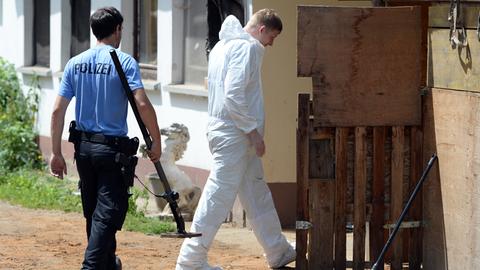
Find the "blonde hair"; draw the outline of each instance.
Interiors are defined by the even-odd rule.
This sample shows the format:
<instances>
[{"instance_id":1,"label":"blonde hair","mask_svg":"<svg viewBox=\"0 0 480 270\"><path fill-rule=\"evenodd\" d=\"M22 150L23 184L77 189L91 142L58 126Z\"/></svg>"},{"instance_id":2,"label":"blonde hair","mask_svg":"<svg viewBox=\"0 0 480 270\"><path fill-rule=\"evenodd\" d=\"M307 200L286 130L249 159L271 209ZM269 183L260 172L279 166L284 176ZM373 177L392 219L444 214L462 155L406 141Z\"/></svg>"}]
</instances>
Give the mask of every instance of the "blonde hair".
<instances>
[{"instance_id":1,"label":"blonde hair","mask_svg":"<svg viewBox=\"0 0 480 270\"><path fill-rule=\"evenodd\" d=\"M258 11L254 14L253 15L249 22L253 25L263 25L267 28L271 30L277 30L281 32L283 28L282 22L278 14L275 10L266 8Z\"/></svg>"}]
</instances>

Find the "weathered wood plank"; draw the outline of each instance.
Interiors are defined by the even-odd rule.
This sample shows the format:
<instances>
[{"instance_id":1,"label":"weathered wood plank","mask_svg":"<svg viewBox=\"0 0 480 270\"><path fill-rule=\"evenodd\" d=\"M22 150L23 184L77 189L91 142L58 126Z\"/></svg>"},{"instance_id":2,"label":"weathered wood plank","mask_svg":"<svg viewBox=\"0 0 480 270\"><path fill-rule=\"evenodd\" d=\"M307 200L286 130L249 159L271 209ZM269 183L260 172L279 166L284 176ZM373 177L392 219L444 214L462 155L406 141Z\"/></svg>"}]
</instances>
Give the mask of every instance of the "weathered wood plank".
<instances>
[{"instance_id":1,"label":"weathered wood plank","mask_svg":"<svg viewBox=\"0 0 480 270\"><path fill-rule=\"evenodd\" d=\"M335 136L336 129L335 128L331 128L313 127L312 125L311 129L311 133L310 131L309 137L311 140L315 140L330 139ZM312 110L310 111L313 111L313 107Z\"/></svg>"},{"instance_id":2,"label":"weathered wood plank","mask_svg":"<svg viewBox=\"0 0 480 270\"><path fill-rule=\"evenodd\" d=\"M332 144L333 134L332 137L318 140L316 140L309 138L309 163L308 168L309 174L309 178L329 179L333 179L335 174L335 159Z\"/></svg>"},{"instance_id":3,"label":"weathered wood plank","mask_svg":"<svg viewBox=\"0 0 480 270\"><path fill-rule=\"evenodd\" d=\"M434 5L429 8L429 27L442 28L450 28L450 23L448 20L448 16L450 7L450 3L443 3L439 5ZM466 29L476 29L478 24L478 16L480 12L480 2L474 3L465 3L462 0L461 7L462 20Z\"/></svg>"},{"instance_id":4,"label":"weathered wood plank","mask_svg":"<svg viewBox=\"0 0 480 270\"><path fill-rule=\"evenodd\" d=\"M308 146L308 132L310 109L309 111L310 94L298 94L298 111L297 142L297 221L309 221L308 190L308 160L309 162L308 153L309 153ZM302 230L296 229L296 249L297 253L296 264L297 269L302 270L308 269L307 259L306 255L307 251L308 230Z\"/></svg>"},{"instance_id":5,"label":"weathered wood plank","mask_svg":"<svg viewBox=\"0 0 480 270\"><path fill-rule=\"evenodd\" d=\"M366 193L367 171L366 159L367 155L366 128L364 127L355 127L355 165L354 174L354 232L353 255L354 270L363 270L365 267L365 238L366 230L365 232L366 212Z\"/></svg>"},{"instance_id":6,"label":"weathered wood plank","mask_svg":"<svg viewBox=\"0 0 480 270\"><path fill-rule=\"evenodd\" d=\"M469 43L469 49L471 56L470 60L467 59L467 49L452 49L449 40L449 29L430 29L429 34L429 55L430 61L428 69L428 84L430 87L472 91L475 92L480 92L480 65L477 64L480 57L480 43L477 38L477 34L475 30L467 30L467 34ZM473 61L477 61L476 65Z\"/></svg>"},{"instance_id":7,"label":"weathered wood plank","mask_svg":"<svg viewBox=\"0 0 480 270\"><path fill-rule=\"evenodd\" d=\"M298 75L303 76L311 76L313 81L314 119L314 126L367 126L400 125L419 125L421 120L420 99L419 93L421 86L422 31L421 10L416 7L380 8L313 7L299 6L298 11Z\"/></svg>"},{"instance_id":8,"label":"weathered wood plank","mask_svg":"<svg viewBox=\"0 0 480 270\"><path fill-rule=\"evenodd\" d=\"M333 251L334 223L334 207L335 185L334 178L329 181L310 181L309 184L310 188L309 193L310 211L310 216L313 226L310 233L308 255L308 269L329 270L333 269Z\"/></svg>"},{"instance_id":9,"label":"weathered wood plank","mask_svg":"<svg viewBox=\"0 0 480 270\"><path fill-rule=\"evenodd\" d=\"M347 163L348 145L347 147L349 128L336 128L335 151L335 205L335 270L342 270L346 269L346 206L347 176Z\"/></svg>"},{"instance_id":10,"label":"weathered wood plank","mask_svg":"<svg viewBox=\"0 0 480 270\"><path fill-rule=\"evenodd\" d=\"M411 127L410 146L410 190L409 194L412 193L422 173L422 148L423 134L419 127ZM422 227L417 228L413 228L409 230L409 245L408 249L409 267L410 270L420 270L422 261ZM422 221L422 194L423 186L418 193L415 200L412 204L409 215L412 221Z\"/></svg>"},{"instance_id":11,"label":"weathered wood plank","mask_svg":"<svg viewBox=\"0 0 480 270\"><path fill-rule=\"evenodd\" d=\"M401 213L403 208L403 187L404 165L404 143L405 139L403 126L392 127L392 154L391 177L391 214L390 219L392 224L395 224ZM401 270L403 258L402 254L402 242L403 232L400 230L397 234L392 245L392 270Z\"/></svg>"},{"instance_id":12,"label":"weathered wood plank","mask_svg":"<svg viewBox=\"0 0 480 270\"><path fill-rule=\"evenodd\" d=\"M423 269L449 269L447 261L447 253L444 220L444 212L439 209L444 209L442 195L438 162L432 168L428 177L424 183L423 191L423 219L425 223L423 233ZM429 159L433 153L438 153L435 130L434 111L432 90L430 88L424 99L424 108L423 123L422 127L424 135L423 146L424 151L423 160L424 165ZM442 106L434 110L436 111L442 109ZM445 104L441 104L443 107Z\"/></svg>"},{"instance_id":13,"label":"weathered wood plank","mask_svg":"<svg viewBox=\"0 0 480 270\"><path fill-rule=\"evenodd\" d=\"M373 172L372 195L372 215L369 228L370 252L370 261L375 262L383 247L384 243L384 230L383 228L385 212L384 199L385 163L385 151L386 129L385 127L375 127L373 130ZM379 268L383 270L383 264Z\"/></svg>"},{"instance_id":14,"label":"weathered wood plank","mask_svg":"<svg viewBox=\"0 0 480 270\"><path fill-rule=\"evenodd\" d=\"M480 229L479 223L480 217L479 207L480 197L480 183L479 179L480 171L480 93L432 89L435 135L437 149L440 180L437 189L426 191L423 193L440 192L442 204L425 205L432 211L442 209L444 215L436 214L434 223L443 222L444 228L443 234L447 261L445 269L480 269L480 259L478 252ZM440 261L446 259L438 255L436 259ZM427 182L433 180L429 178Z\"/></svg>"}]
</instances>

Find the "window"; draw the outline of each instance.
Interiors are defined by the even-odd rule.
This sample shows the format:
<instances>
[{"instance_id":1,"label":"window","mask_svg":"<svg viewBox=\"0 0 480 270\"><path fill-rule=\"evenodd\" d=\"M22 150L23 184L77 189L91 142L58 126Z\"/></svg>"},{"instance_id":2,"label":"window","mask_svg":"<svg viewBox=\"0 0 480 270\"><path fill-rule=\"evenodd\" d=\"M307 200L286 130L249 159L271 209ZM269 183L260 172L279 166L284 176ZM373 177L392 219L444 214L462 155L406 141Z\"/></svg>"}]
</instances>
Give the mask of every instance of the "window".
<instances>
[{"instance_id":1,"label":"window","mask_svg":"<svg viewBox=\"0 0 480 270\"><path fill-rule=\"evenodd\" d=\"M206 43L207 55L219 40L218 34L220 30L221 25L225 18L229 15L234 15L240 21L242 25L245 25L245 10L244 6L249 6L241 0L227 0L229 1L221 0L208 0L207 7L208 32L207 45Z\"/></svg>"},{"instance_id":2,"label":"window","mask_svg":"<svg viewBox=\"0 0 480 270\"><path fill-rule=\"evenodd\" d=\"M90 48L90 27L89 23L90 13L91 7L90 0L70 0L72 14L71 18L71 22L72 30L70 56L74 56Z\"/></svg>"},{"instance_id":3,"label":"window","mask_svg":"<svg viewBox=\"0 0 480 270\"><path fill-rule=\"evenodd\" d=\"M157 0L134 0L134 14L135 18L134 33L134 58L138 61L141 69L143 79L156 80L157 60L157 11L158 7Z\"/></svg>"},{"instance_id":4,"label":"window","mask_svg":"<svg viewBox=\"0 0 480 270\"><path fill-rule=\"evenodd\" d=\"M33 50L33 65L35 66L50 67L50 0L35 0L34 3L34 17Z\"/></svg>"},{"instance_id":5,"label":"window","mask_svg":"<svg viewBox=\"0 0 480 270\"><path fill-rule=\"evenodd\" d=\"M204 1L186 0L185 24L184 73L184 84L204 85L205 78L207 75L208 64L207 63L207 55L218 40L218 33L224 19L231 14L235 15L243 25L245 20L245 0L208 0L206 5Z\"/></svg>"},{"instance_id":6,"label":"window","mask_svg":"<svg viewBox=\"0 0 480 270\"><path fill-rule=\"evenodd\" d=\"M192 0L187 0L185 8L184 25L185 25L184 68L184 84L204 85L207 74L207 62L205 46L206 42L208 26L207 25L207 6L204 1Z\"/></svg>"}]
</instances>

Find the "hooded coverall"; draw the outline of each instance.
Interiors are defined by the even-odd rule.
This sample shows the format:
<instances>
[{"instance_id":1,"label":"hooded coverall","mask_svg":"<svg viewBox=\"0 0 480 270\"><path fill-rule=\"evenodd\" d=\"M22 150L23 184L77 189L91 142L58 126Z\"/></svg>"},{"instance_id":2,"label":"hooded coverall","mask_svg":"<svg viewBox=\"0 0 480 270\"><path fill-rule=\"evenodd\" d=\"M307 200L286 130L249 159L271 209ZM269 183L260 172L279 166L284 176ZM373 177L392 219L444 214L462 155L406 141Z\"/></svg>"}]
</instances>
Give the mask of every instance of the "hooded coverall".
<instances>
[{"instance_id":1,"label":"hooded coverall","mask_svg":"<svg viewBox=\"0 0 480 270\"><path fill-rule=\"evenodd\" d=\"M178 259L176 269L208 269L207 254L216 233L232 207L237 193L257 239L263 248L269 265L274 265L291 247L282 233L279 220L270 191L263 177L263 169L261 161L246 134L256 129L263 137L264 127L264 108L260 72L264 49L263 45L244 30L238 20L232 15L225 19L219 34L220 40L210 53L208 72L209 103L208 108L209 117L207 137L213 158L213 166L195 213L191 228L191 232L201 232L203 236L184 240Z\"/></svg>"}]
</instances>

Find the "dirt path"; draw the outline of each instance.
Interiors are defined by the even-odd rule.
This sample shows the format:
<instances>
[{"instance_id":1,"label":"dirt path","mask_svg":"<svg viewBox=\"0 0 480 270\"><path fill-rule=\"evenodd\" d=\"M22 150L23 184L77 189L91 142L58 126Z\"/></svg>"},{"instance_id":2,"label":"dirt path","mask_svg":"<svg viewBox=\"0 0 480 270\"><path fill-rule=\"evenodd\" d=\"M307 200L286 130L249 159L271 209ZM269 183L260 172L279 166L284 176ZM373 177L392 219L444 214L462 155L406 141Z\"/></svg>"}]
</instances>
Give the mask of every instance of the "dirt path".
<instances>
[{"instance_id":1,"label":"dirt path","mask_svg":"<svg viewBox=\"0 0 480 270\"><path fill-rule=\"evenodd\" d=\"M10 205L0 201L0 269L56 269L60 270L80 268L85 246L84 220L80 213L66 213L55 211L33 210ZM176 259L182 240L174 239L165 239L158 236L150 236L139 233L121 231L117 234L118 244L117 253L121 258L125 269L174 269ZM232 228L225 224L218 234L209 254L209 260L212 265L219 265L226 269L243 269L268 269L259 246L254 237L252 232L246 229ZM287 233L287 237L292 241L293 233Z\"/></svg>"}]
</instances>

